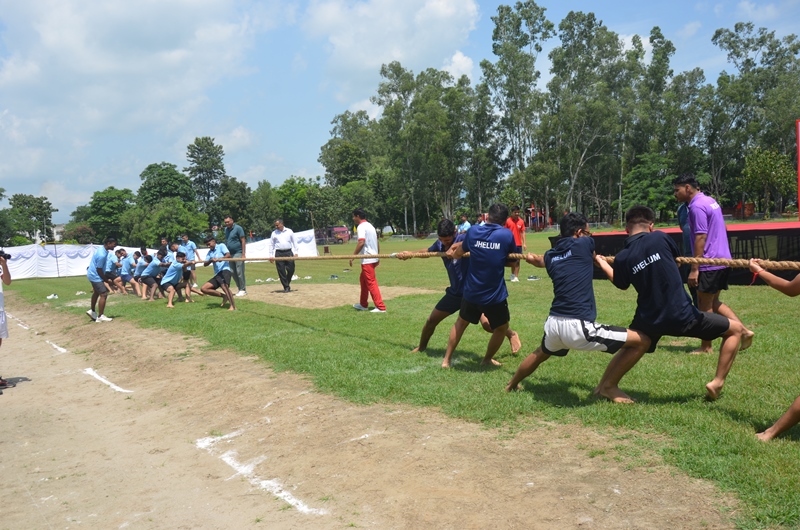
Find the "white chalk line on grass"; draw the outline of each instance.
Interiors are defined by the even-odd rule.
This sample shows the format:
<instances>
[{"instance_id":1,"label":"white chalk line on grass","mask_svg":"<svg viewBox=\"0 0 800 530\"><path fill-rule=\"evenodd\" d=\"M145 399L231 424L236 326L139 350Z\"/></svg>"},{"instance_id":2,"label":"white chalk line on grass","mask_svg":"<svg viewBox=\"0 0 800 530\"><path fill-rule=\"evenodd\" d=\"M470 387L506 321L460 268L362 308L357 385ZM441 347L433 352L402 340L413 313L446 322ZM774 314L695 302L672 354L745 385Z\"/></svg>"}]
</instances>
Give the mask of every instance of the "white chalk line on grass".
<instances>
[{"instance_id":1,"label":"white chalk line on grass","mask_svg":"<svg viewBox=\"0 0 800 530\"><path fill-rule=\"evenodd\" d=\"M304 514L327 515L327 510L312 508L284 489L284 487L277 479L267 480L262 479L255 475L255 467L266 460L267 456L260 456L245 465L237 461L237 451L229 450L218 457L236 471L234 476L241 476L247 479L251 485L267 492L282 500ZM212 455L216 456L214 447L218 442L239 436L245 431L239 430L222 436L201 438L196 441L196 446L207 451Z\"/></svg>"},{"instance_id":2,"label":"white chalk line on grass","mask_svg":"<svg viewBox=\"0 0 800 530\"><path fill-rule=\"evenodd\" d=\"M31 328L27 325L21 320L10 313L7 312L6 315L7 317L17 321L17 325L23 328L24 329L28 330Z\"/></svg>"},{"instance_id":3,"label":"white chalk line on grass","mask_svg":"<svg viewBox=\"0 0 800 530\"><path fill-rule=\"evenodd\" d=\"M66 353L69 351L64 348L63 348L48 340L44 341L50 345L61 354Z\"/></svg>"},{"instance_id":4,"label":"white chalk line on grass","mask_svg":"<svg viewBox=\"0 0 800 530\"><path fill-rule=\"evenodd\" d=\"M82 372L93 377L112 388L113 390L124 393L133 393L133 391L124 389L112 383L104 378L98 374L91 368L85 368Z\"/></svg>"}]
</instances>

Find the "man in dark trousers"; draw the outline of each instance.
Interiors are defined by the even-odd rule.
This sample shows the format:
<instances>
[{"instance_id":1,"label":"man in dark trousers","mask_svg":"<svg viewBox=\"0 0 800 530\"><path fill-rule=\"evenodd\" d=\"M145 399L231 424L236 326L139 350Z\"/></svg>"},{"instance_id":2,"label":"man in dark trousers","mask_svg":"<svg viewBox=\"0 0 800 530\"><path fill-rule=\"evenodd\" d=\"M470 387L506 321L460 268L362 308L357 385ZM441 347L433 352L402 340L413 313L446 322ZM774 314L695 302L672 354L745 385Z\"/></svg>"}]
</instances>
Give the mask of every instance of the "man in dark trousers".
<instances>
[{"instance_id":1,"label":"man in dark trousers","mask_svg":"<svg viewBox=\"0 0 800 530\"><path fill-rule=\"evenodd\" d=\"M246 258L246 240L245 233L242 227L235 223L231 216L227 215L224 219L224 225L225 245L233 258ZM230 261L229 264L232 274L233 279L239 289L235 296L246 296L245 261Z\"/></svg>"},{"instance_id":2,"label":"man in dark trousers","mask_svg":"<svg viewBox=\"0 0 800 530\"><path fill-rule=\"evenodd\" d=\"M274 220L274 229L270 238L269 253L269 258L280 257L297 257L297 247L293 231L285 226L281 218ZM270 263L275 263L280 280L283 287L283 292L287 293L291 291L290 287L290 283L295 271L295 262L292 260L281 260L276 262L274 259L270 259Z\"/></svg>"}]
</instances>

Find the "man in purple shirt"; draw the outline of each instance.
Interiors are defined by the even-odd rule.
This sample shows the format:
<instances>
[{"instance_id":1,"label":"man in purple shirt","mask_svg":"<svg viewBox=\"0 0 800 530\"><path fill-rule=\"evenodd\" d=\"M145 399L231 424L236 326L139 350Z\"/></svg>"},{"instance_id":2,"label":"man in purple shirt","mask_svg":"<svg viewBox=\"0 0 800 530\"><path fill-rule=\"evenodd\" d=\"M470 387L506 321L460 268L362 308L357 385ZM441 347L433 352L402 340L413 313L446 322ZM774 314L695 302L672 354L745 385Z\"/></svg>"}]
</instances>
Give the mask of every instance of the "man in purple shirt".
<instances>
[{"instance_id":1,"label":"man in purple shirt","mask_svg":"<svg viewBox=\"0 0 800 530\"><path fill-rule=\"evenodd\" d=\"M687 203L689 211L690 239L693 258L710 258L731 259L726 228L721 208L717 201L701 192L694 174L683 174L673 180L675 198L680 202ZM698 301L698 310L716 313L735 321L741 322L731 308L719 300L721 289L728 289L729 268L724 266L704 265L693 264L687 280L689 286L697 289ZM752 343L754 333L745 327L742 336L741 350L748 348ZM698 350L692 353L713 353L711 341L704 340Z\"/></svg>"}]
</instances>

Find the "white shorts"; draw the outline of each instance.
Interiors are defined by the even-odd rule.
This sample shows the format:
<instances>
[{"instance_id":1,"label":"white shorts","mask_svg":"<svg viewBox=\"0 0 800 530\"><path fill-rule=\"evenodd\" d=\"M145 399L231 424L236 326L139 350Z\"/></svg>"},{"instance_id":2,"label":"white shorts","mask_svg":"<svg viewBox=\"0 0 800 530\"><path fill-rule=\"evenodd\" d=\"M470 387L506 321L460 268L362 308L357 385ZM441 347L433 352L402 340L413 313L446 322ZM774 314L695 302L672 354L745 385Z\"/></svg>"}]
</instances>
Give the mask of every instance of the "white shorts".
<instances>
[{"instance_id":1,"label":"white shorts","mask_svg":"<svg viewBox=\"0 0 800 530\"><path fill-rule=\"evenodd\" d=\"M545 333L541 344L544 352L551 355L560 356L565 356L570 349L589 351L604 351L613 354L620 350L627 339L627 329L623 327L603 325L595 322L563 317L549 316L544 326Z\"/></svg>"}]
</instances>

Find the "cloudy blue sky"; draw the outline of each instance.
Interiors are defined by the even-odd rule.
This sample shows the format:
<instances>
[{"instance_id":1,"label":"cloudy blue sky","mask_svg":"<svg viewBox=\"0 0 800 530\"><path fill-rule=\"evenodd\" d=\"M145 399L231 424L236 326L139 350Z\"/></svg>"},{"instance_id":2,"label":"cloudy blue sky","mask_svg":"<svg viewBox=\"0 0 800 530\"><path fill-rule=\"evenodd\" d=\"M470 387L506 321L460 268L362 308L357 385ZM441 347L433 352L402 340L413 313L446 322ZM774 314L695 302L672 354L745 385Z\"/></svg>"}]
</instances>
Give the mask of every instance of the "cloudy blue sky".
<instances>
[{"instance_id":1,"label":"cloudy blue sky","mask_svg":"<svg viewBox=\"0 0 800 530\"><path fill-rule=\"evenodd\" d=\"M502 2L485 0L139 0L135 2L111 0L0 0L0 186L8 192L47 196L58 210L53 221L65 223L76 206L87 203L93 192L111 186L138 189L140 172L149 164L164 161L185 167L186 146L199 136L212 136L225 148L227 173L254 186L263 179L277 186L291 175L313 177L324 172L317 161L320 146L328 140L331 118L346 110L373 109L368 101L378 85L380 65L396 59L415 72L431 66L480 80L479 62L491 58L492 17ZM736 21L751 21L784 36L800 29L800 0L629 1L541 0L549 19L556 24L571 10L593 11L608 27L627 39L635 33L645 37L656 24L678 49L672 64L676 72L700 66L711 82L726 65L724 56L709 40L717 28L732 28ZM541 62L546 79L548 64Z\"/></svg>"}]
</instances>

